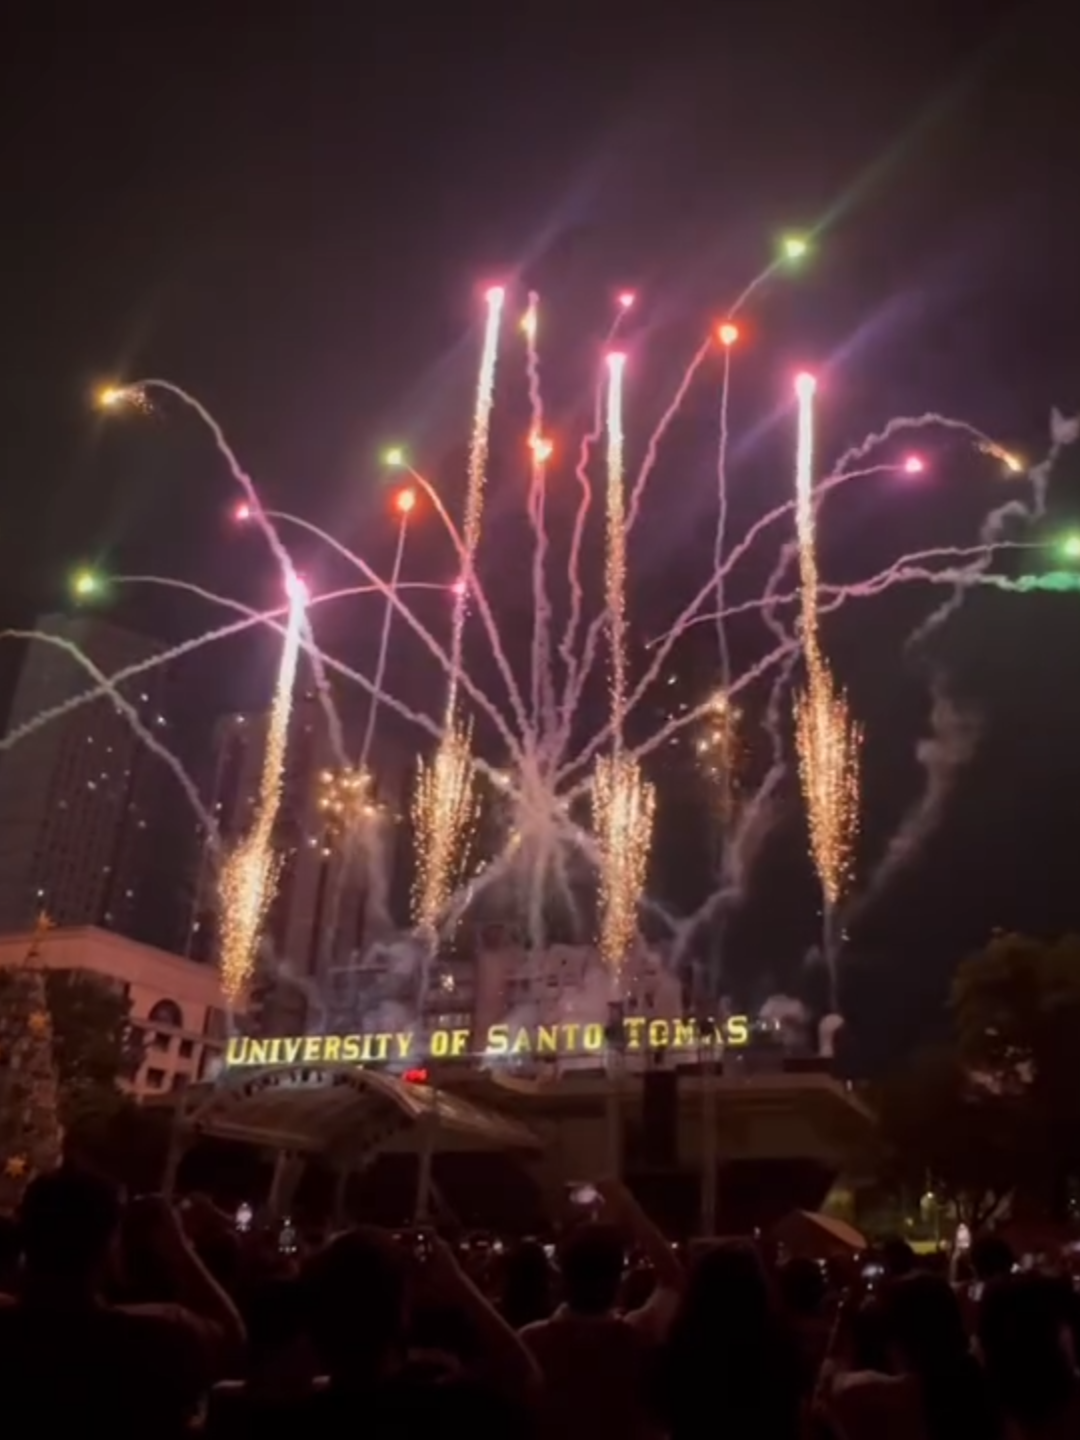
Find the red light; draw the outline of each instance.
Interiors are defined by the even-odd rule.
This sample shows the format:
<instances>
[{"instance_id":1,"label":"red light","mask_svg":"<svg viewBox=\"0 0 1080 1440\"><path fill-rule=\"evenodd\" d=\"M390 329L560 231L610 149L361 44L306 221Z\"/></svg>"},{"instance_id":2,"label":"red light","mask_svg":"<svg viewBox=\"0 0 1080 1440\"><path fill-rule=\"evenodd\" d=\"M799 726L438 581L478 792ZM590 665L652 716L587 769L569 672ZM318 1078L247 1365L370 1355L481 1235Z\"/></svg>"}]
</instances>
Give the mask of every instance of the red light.
<instances>
[{"instance_id":1,"label":"red light","mask_svg":"<svg viewBox=\"0 0 1080 1440\"><path fill-rule=\"evenodd\" d=\"M739 329L734 323L726 322L719 326L717 331L718 337L721 343L725 348L729 348L735 344L739 338Z\"/></svg>"},{"instance_id":2,"label":"red light","mask_svg":"<svg viewBox=\"0 0 1080 1440\"><path fill-rule=\"evenodd\" d=\"M234 509L233 516L235 521L239 523L244 523L251 519L252 512L250 504L247 501L238 503Z\"/></svg>"},{"instance_id":3,"label":"red light","mask_svg":"<svg viewBox=\"0 0 1080 1440\"><path fill-rule=\"evenodd\" d=\"M397 493L394 503L396 508L400 514L405 515L409 514L414 508L416 503L416 491L410 488L405 488Z\"/></svg>"},{"instance_id":4,"label":"red light","mask_svg":"<svg viewBox=\"0 0 1080 1440\"><path fill-rule=\"evenodd\" d=\"M633 307L636 299L634 292L630 291L624 291L619 294L618 299L619 306L625 311Z\"/></svg>"},{"instance_id":5,"label":"red light","mask_svg":"<svg viewBox=\"0 0 1080 1440\"><path fill-rule=\"evenodd\" d=\"M903 469L906 474L913 475L924 473L926 466L924 461L919 455L911 455L906 458L903 464Z\"/></svg>"},{"instance_id":6,"label":"red light","mask_svg":"<svg viewBox=\"0 0 1080 1440\"><path fill-rule=\"evenodd\" d=\"M424 1085L428 1083L429 1073L426 1068L419 1067L410 1069L404 1072L403 1079L405 1083L417 1085Z\"/></svg>"}]
</instances>

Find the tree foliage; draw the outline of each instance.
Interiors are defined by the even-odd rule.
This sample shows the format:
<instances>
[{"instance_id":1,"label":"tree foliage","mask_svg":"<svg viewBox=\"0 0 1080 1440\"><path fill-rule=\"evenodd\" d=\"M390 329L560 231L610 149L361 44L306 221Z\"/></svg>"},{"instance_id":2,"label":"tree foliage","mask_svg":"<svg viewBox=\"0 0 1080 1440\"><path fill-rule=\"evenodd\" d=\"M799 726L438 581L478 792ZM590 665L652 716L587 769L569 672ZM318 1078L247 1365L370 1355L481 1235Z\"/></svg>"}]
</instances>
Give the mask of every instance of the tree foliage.
<instances>
[{"instance_id":1,"label":"tree foliage","mask_svg":"<svg viewBox=\"0 0 1080 1440\"><path fill-rule=\"evenodd\" d=\"M88 971L50 970L46 972L46 995L53 1026L53 1050L61 1091L61 1108L66 1125L92 1112L113 1110L119 1101L123 1082L133 1079L142 1060L142 1041L132 1023L130 997L106 978Z\"/></svg>"},{"instance_id":2,"label":"tree foliage","mask_svg":"<svg viewBox=\"0 0 1080 1440\"><path fill-rule=\"evenodd\" d=\"M988 1093L968 1075L955 1049L947 1046L924 1052L878 1091L880 1134L886 1148L888 1176L914 1196L929 1191L954 1208L959 1218L975 1230L983 1226L1002 1208L1015 1184L1015 1146L1018 1117L1013 1103Z\"/></svg>"},{"instance_id":3,"label":"tree foliage","mask_svg":"<svg viewBox=\"0 0 1080 1440\"><path fill-rule=\"evenodd\" d=\"M1080 1174L1080 938L1069 936L1051 943L1016 935L997 935L981 953L967 958L957 969L951 996L953 1041L918 1058L880 1089L881 1131L896 1177L920 1189L929 1188L955 1205L961 1217L974 1226L987 1222L1009 1197L1044 1214L1061 1214L1069 1179Z\"/></svg>"}]
</instances>

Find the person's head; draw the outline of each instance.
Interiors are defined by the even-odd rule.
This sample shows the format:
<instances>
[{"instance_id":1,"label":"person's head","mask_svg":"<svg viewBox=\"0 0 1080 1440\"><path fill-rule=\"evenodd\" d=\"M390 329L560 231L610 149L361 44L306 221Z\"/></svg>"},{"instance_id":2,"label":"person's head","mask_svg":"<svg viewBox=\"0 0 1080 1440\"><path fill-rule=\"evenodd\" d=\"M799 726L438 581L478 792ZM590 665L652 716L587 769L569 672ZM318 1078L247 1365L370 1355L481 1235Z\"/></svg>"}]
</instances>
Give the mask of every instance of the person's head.
<instances>
[{"instance_id":1,"label":"person's head","mask_svg":"<svg viewBox=\"0 0 1080 1440\"><path fill-rule=\"evenodd\" d=\"M827 1289L825 1277L820 1266L813 1260L802 1257L793 1257L785 1262L779 1269L777 1277L781 1301L790 1315L802 1319L813 1318L820 1314L825 1298Z\"/></svg>"},{"instance_id":2,"label":"person's head","mask_svg":"<svg viewBox=\"0 0 1080 1440\"><path fill-rule=\"evenodd\" d=\"M330 1374L367 1370L381 1365L402 1345L407 1317L407 1258L389 1234L374 1227L360 1226L340 1234L307 1261L302 1275L308 1332Z\"/></svg>"},{"instance_id":3,"label":"person's head","mask_svg":"<svg viewBox=\"0 0 1080 1440\"><path fill-rule=\"evenodd\" d=\"M771 1334L776 1321L776 1305L766 1272L757 1253L750 1245L737 1241L726 1241L708 1247L698 1255L688 1275L679 1312L678 1327L684 1335L711 1335L712 1343L721 1344L739 1337L745 1340L764 1333Z\"/></svg>"},{"instance_id":4,"label":"person's head","mask_svg":"<svg viewBox=\"0 0 1080 1440\"><path fill-rule=\"evenodd\" d=\"M969 1343L959 1302L945 1278L925 1272L917 1272L893 1283L885 1288L882 1298L885 1325L889 1343L901 1368L919 1374L939 1371L965 1359L969 1353Z\"/></svg>"},{"instance_id":5,"label":"person's head","mask_svg":"<svg viewBox=\"0 0 1080 1440\"><path fill-rule=\"evenodd\" d=\"M65 1167L36 1177L26 1188L19 1212L19 1230L28 1278L37 1278L79 1286L97 1283L106 1267L122 1211L117 1192L106 1180Z\"/></svg>"},{"instance_id":6,"label":"person's head","mask_svg":"<svg viewBox=\"0 0 1080 1440\"><path fill-rule=\"evenodd\" d=\"M914 1273L918 1266L917 1257L912 1247L907 1241L900 1238L895 1238L886 1242L882 1249L882 1260L886 1274L891 1278L899 1279Z\"/></svg>"},{"instance_id":7,"label":"person's head","mask_svg":"<svg viewBox=\"0 0 1080 1440\"><path fill-rule=\"evenodd\" d=\"M575 1229L566 1239L560 1249L560 1267L564 1297L570 1309L579 1314L600 1315L615 1307L625 1262L625 1251L622 1237L615 1228L598 1222L590 1222Z\"/></svg>"},{"instance_id":8,"label":"person's head","mask_svg":"<svg viewBox=\"0 0 1080 1440\"><path fill-rule=\"evenodd\" d=\"M1066 1283L1038 1274L1011 1274L990 1282L979 1308L977 1338L991 1386L1003 1410L1018 1423L1036 1426L1049 1422L1069 1400L1075 1384L1068 1339L1072 1297Z\"/></svg>"},{"instance_id":9,"label":"person's head","mask_svg":"<svg viewBox=\"0 0 1080 1440\"><path fill-rule=\"evenodd\" d=\"M969 1254L972 1269L978 1281L985 1283L1011 1274L1015 1265L1015 1255L1010 1245L999 1236L988 1234L976 1238L971 1247Z\"/></svg>"},{"instance_id":10,"label":"person's head","mask_svg":"<svg viewBox=\"0 0 1080 1440\"><path fill-rule=\"evenodd\" d=\"M890 1361L887 1324L883 1305L879 1297L869 1296L846 1313L843 1343L850 1368L857 1371L873 1371L889 1373Z\"/></svg>"},{"instance_id":11,"label":"person's head","mask_svg":"<svg viewBox=\"0 0 1080 1440\"><path fill-rule=\"evenodd\" d=\"M550 1313L551 1279L550 1267L542 1245L533 1240L526 1240L510 1249L504 1257L502 1277L502 1310L506 1319L517 1328L547 1317Z\"/></svg>"}]
</instances>

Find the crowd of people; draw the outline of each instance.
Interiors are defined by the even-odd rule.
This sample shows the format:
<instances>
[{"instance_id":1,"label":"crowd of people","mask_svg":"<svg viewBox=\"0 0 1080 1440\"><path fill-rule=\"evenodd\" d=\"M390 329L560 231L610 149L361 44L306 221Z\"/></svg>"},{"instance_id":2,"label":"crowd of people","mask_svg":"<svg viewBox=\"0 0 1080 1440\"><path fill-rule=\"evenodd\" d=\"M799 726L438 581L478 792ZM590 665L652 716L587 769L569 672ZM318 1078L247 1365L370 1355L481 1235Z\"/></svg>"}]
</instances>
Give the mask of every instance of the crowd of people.
<instances>
[{"instance_id":1,"label":"crowd of people","mask_svg":"<svg viewBox=\"0 0 1080 1440\"><path fill-rule=\"evenodd\" d=\"M278 1231L238 1233L231 1219L197 1196L176 1209L157 1196L128 1202L97 1177L64 1168L30 1183L18 1216L0 1227L0 1362L7 1399L0 1426L9 1435L90 1433L111 1440L202 1434L210 1440L313 1434L410 1440L448 1429L481 1440L532 1435L542 1440L1080 1440L1080 1375L1076 1369L1077 1307L1073 1286L1063 1275L1017 1271L1006 1245L976 1240L964 1282L921 1269L906 1246L892 1247L872 1285L858 1268L844 1275L804 1258L768 1259L744 1241L703 1242L684 1255L672 1247L619 1184L600 1185L589 1213L564 1233L554 1254L536 1242L461 1250L428 1229L392 1234L366 1225L283 1247Z\"/></svg>"}]
</instances>

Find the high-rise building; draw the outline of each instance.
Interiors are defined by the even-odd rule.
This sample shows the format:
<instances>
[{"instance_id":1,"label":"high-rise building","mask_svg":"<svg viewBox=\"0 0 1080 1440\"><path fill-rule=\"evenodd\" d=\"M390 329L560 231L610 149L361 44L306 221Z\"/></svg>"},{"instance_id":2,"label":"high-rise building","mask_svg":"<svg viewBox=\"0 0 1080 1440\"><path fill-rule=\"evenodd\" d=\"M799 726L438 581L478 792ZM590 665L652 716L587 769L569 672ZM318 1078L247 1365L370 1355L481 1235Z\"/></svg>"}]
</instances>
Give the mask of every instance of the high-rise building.
<instances>
[{"instance_id":1,"label":"high-rise building","mask_svg":"<svg viewBox=\"0 0 1080 1440\"><path fill-rule=\"evenodd\" d=\"M19 674L7 728L9 735L31 725L36 716L59 710L55 718L28 732L0 757L0 931L26 929L43 908L60 925L95 925L129 934L138 933L152 867L160 858L153 843L161 764L137 734L123 708L107 694L73 705L78 696L94 691L96 680L71 652L75 649L107 676L152 657L161 649L156 643L93 616L50 615L39 620L38 631L56 638L31 640ZM150 733L163 733L166 721L161 709L162 670L153 668L116 687Z\"/></svg>"}]
</instances>

